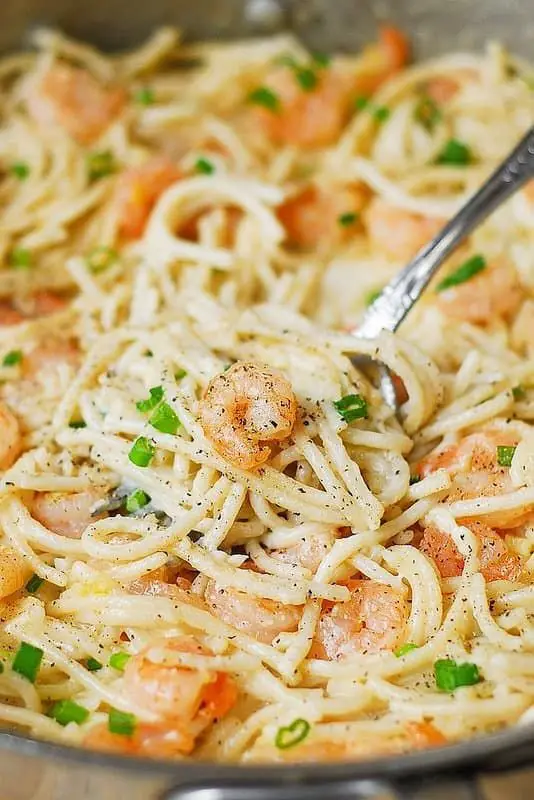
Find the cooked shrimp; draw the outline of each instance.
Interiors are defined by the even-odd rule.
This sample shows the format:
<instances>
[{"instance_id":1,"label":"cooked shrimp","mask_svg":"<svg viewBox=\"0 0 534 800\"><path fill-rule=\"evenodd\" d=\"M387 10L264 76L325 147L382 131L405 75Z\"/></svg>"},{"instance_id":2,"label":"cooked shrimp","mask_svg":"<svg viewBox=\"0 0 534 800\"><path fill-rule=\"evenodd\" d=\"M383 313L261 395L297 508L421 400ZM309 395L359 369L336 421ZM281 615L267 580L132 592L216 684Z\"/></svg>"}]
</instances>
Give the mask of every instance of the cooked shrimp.
<instances>
[{"instance_id":1,"label":"cooked shrimp","mask_svg":"<svg viewBox=\"0 0 534 800\"><path fill-rule=\"evenodd\" d=\"M499 465L497 458L497 446L516 446L520 437L518 431L511 425L495 423L486 426L477 433L470 434L462 439L456 444L438 448L427 456L419 463L417 471L420 477L425 477L439 469L445 469L453 477L452 486L447 499L451 502L478 497L490 497L508 493L516 490L511 480L508 467ZM483 516L484 522L493 527L500 528L509 528L518 526L531 517L531 511L520 508L495 512Z\"/></svg>"},{"instance_id":2,"label":"cooked shrimp","mask_svg":"<svg viewBox=\"0 0 534 800\"><path fill-rule=\"evenodd\" d=\"M432 239L443 226L444 220L426 217L406 211L393 205L379 197L375 197L371 202L365 214L365 221L368 235L372 243L388 256L403 262L410 258Z\"/></svg>"},{"instance_id":3,"label":"cooked shrimp","mask_svg":"<svg viewBox=\"0 0 534 800\"><path fill-rule=\"evenodd\" d=\"M502 538L492 528L480 521L459 521L470 529L480 541L480 570L487 581L500 580L514 581L518 579L522 569L520 558L510 552ZM442 577L447 578L461 575L464 567L464 560L450 536L433 526L429 526L424 529L424 534L420 544L420 549L434 561Z\"/></svg>"},{"instance_id":4,"label":"cooked shrimp","mask_svg":"<svg viewBox=\"0 0 534 800\"><path fill-rule=\"evenodd\" d=\"M156 157L140 167L130 169L122 173L118 180L115 195L115 205L120 233L127 238L137 238L142 235L149 216L160 195L171 185L184 176L180 170L170 161L164 157Z\"/></svg>"},{"instance_id":5,"label":"cooked shrimp","mask_svg":"<svg viewBox=\"0 0 534 800\"><path fill-rule=\"evenodd\" d=\"M98 505L107 495L107 487L93 487L83 491L70 493L58 492L37 492L29 502L29 510L35 519L55 533L74 539L78 539L89 524L106 516L105 514L96 512Z\"/></svg>"},{"instance_id":6,"label":"cooked shrimp","mask_svg":"<svg viewBox=\"0 0 534 800\"><path fill-rule=\"evenodd\" d=\"M81 144L88 145L97 140L123 108L127 93L120 87L104 87L90 74L85 70L62 64L54 64L32 88L27 103L30 115L41 125L59 124L67 133Z\"/></svg>"},{"instance_id":7,"label":"cooked shrimp","mask_svg":"<svg viewBox=\"0 0 534 800\"><path fill-rule=\"evenodd\" d=\"M291 197L278 208L278 216L285 229L288 242L304 248L315 248L321 245L330 247L349 239L357 228L358 217L366 202L367 194L364 188L355 185L328 189L311 185L292 197ZM343 225L343 218L350 219L351 214L355 221Z\"/></svg>"},{"instance_id":8,"label":"cooked shrimp","mask_svg":"<svg viewBox=\"0 0 534 800\"><path fill-rule=\"evenodd\" d=\"M205 599L213 614L228 624L240 630L259 641L270 644L276 636L282 632L292 632L297 630L303 608L263 598L257 598L235 589L219 587L214 581L210 581L207 586L205 594Z\"/></svg>"},{"instance_id":9,"label":"cooked shrimp","mask_svg":"<svg viewBox=\"0 0 534 800\"><path fill-rule=\"evenodd\" d=\"M237 698L237 691L234 680L226 673L208 669L199 670L150 661L150 651L161 648L172 651L205 655L212 654L192 637L172 639L161 639L130 659L126 666L124 676L124 692L139 706L158 717L156 724L140 724L131 738L110 733L104 726L98 726L90 731L85 740L86 745L103 750L158 756L170 756L190 753L194 748L197 737L232 708Z\"/></svg>"},{"instance_id":10,"label":"cooked shrimp","mask_svg":"<svg viewBox=\"0 0 534 800\"><path fill-rule=\"evenodd\" d=\"M5 301L0 302L0 326L8 326L18 324L28 319L32 319L37 318L55 313L64 309L68 303L66 299L51 291L43 290L34 293L17 304Z\"/></svg>"},{"instance_id":11,"label":"cooked shrimp","mask_svg":"<svg viewBox=\"0 0 534 800\"><path fill-rule=\"evenodd\" d=\"M24 315L17 310L8 302L2 301L0 304L0 326L7 326L16 325L24 321L25 319Z\"/></svg>"},{"instance_id":12,"label":"cooked shrimp","mask_svg":"<svg viewBox=\"0 0 534 800\"><path fill-rule=\"evenodd\" d=\"M61 341L58 339L50 339L44 343L39 345L24 355L23 364L23 373L25 377L31 378L38 374L66 365L74 368L79 365L80 358L80 354L78 349L74 343L70 341Z\"/></svg>"},{"instance_id":13,"label":"cooked shrimp","mask_svg":"<svg viewBox=\"0 0 534 800\"><path fill-rule=\"evenodd\" d=\"M491 324L498 318L510 318L520 305L524 295L515 270L512 266L505 264L495 264L483 270L469 280L438 293L436 301L441 310L450 317L477 324Z\"/></svg>"},{"instance_id":14,"label":"cooked shrimp","mask_svg":"<svg viewBox=\"0 0 534 800\"><path fill-rule=\"evenodd\" d=\"M253 748L248 760L256 762L268 761L272 762L309 763L345 761L366 759L383 755L389 755L440 746L447 743L446 737L429 722L407 722L401 730L389 733L370 734L354 737L348 736L342 739L326 739L312 730L308 738L296 746L285 749L278 748L272 743L261 742Z\"/></svg>"},{"instance_id":15,"label":"cooked shrimp","mask_svg":"<svg viewBox=\"0 0 534 800\"><path fill-rule=\"evenodd\" d=\"M252 363L239 362L211 380L200 404L200 420L205 433L219 454L232 464L246 470L254 469L266 461L271 454L269 443L286 439L291 433L296 419L297 405L296 398L288 381L266 367L260 367Z\"/></svg>"},{"instance_id":16,"label":"cooked shrimp","mask_svg":"<svg viewBox=\"0 0 534 800\"><path fill-rule=\"evenodd\" d=\"M144 575L128 585L128 589L131 593L155 596L163 596L173 598L200 608L206 608L205 604L199 596L191 592L191 581L184 577L178 575L176 570L168 566L163 566Z\"/></svg>"},{"instance_id":17,"label":"cooked shrimp","mask_svg":"<svg viewBox=\"0 0 534 800\"><path fill-rule=\"evenodd\" d=\"M4 403L0 403L0 470L6 470L13 464L21 452L22 446L20 426L17 419Z\"/></svg>"},{"instance_id":18,"label":"cooked shrimp","mask_svg":"<svg viewBox=\"0 0 534 800\"><path fill-rule=\"evenodd\" d=\"M12 548L10 546L0 545L0 599L4 599L23 588L31 572L23 557Z\"/></svg>"},{"instance_id":19,"label":"cooked shrimp","mask_svg":"<svg viewBox=\"0 0 534 800\"><path fill-rule=\"evenodd\" d=\"M318 627L313 652L314 656L334 660L338 660L359 653L372 653L386 649L392 650L403 640L408 616L408 608L406 598L396 588L370 580L352 580L349 584L351 599L346 602L333 604L331 608L323 612Z\"/></svg>"},{"instance_id":20,"label":"cooked shrimp","mask_svg":"<svg viewBox=\"0 0 534 800\"><path fill-rule=\"evenodd\" d=\"M335 528L327 529L318 525L313 532L306 535L296 544L284 549L274 550L270 552L270 556L288 564L302 566L314 574L325 556L331 549L337 538L343 536L343 529Z\"/></svg>"}]
</instances>

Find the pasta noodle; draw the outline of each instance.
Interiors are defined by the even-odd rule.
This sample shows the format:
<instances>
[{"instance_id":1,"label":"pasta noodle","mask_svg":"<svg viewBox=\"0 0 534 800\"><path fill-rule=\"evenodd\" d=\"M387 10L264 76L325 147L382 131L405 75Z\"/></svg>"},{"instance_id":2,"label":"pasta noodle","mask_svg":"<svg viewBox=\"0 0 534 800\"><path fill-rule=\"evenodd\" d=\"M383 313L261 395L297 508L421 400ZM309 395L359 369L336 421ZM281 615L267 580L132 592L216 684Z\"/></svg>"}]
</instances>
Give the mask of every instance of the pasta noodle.
<instances>
[{"instance_id":1,"label":"pasta noodle","mask_svg":"<svg viewBox=\"0 0 534 800\"><path fill-rule=\"evenodd\" d=\"M162 28L136 51L107 55L50 29L34 32L34 52L0 60L0 599L0 722L58 742L134 755L244 762L358 759L440 745L531 721L534 698L534 470L533 251L534 195L529 184L456 251L399 332L365 340L352 334L370 299L464 202L533 120L534 104L529 66L492 43L483 54L458 53L410 67L405 36L388 25L359 56L309 55L290 35L234 44L183 45L178 30ZM398 420L360 365L362 355L385 363L394 374L402 412Z\"/></svg>"}]
</instances>

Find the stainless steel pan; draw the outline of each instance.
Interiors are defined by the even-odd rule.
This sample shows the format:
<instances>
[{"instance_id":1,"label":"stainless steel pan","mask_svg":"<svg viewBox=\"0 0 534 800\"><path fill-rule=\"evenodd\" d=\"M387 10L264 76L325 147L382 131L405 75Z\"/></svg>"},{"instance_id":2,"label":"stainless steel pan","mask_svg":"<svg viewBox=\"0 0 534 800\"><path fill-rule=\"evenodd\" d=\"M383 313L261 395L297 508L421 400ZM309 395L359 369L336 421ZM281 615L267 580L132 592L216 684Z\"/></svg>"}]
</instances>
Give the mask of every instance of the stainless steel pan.
<instances>
[{"instance_id":1,"label":"stainless steel pan","mask_svg":"<svg viewBox=\"0 0 534 800\"><path fill-rule=\"evenodd\" d=\"M534 766L534 725L433 751L355 764L247 768L204 764L157 762L100 755L32 740L19 734L0 733L0 800L174 800L352 800L365 797L413 800L454 798L458 800L484 800L497 796L490 791L499 774ZM141 42L156 25L177 24L195 38L223 37L230 38L291 28L316 50L353 50L373 37L377 19L388 18L412 33L418 53L423 56L465 47L480 48L488 39L499 38L527 57L534 41L533 0L315 0L102 0L0 0L0 53L21 45L29 28L40 23L54 24L106 48L129 46ZM534 777L513 785L507 780L498 796L524 800L534 797Z\"/></svg>"}]
</instances>

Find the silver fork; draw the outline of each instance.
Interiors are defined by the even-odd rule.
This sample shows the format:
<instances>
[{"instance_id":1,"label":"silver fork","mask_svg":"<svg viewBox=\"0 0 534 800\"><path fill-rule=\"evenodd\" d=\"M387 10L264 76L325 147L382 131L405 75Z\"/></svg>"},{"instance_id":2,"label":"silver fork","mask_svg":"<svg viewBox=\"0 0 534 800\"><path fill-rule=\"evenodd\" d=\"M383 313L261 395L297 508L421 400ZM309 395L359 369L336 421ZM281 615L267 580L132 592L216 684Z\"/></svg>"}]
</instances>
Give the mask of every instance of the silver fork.
<instances>
[{"instance_id":1,"label":"silver fork","mask_svg":"<svg viewBox=\"0 0 534 800\"><path fill-rule=\"evenodd\" d=\"M385 287L366 313L361 324L350 332L364 338L374 338L383 330L394 332L403 321L447 256L480 224L495 210L530 179L534 177L534 125L509 155L481 187L428 245L422 248L408 265L403 268ZM386 402L399 414L400 409L390 371L383 365L379 365L379 381L381 392ZM361 367L364 361L371 361L368 357L357 356L352 360Z\"/></svg>"}]
</instances>

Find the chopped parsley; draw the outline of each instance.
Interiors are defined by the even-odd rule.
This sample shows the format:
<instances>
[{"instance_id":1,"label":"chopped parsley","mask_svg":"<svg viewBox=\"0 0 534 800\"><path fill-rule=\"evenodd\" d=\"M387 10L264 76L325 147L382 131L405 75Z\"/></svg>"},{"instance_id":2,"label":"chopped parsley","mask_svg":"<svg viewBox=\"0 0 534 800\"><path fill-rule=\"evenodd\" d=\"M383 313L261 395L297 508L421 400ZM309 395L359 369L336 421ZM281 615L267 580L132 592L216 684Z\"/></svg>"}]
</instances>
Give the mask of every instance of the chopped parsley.
<instances>
[{"instance_id":1,"label":"chopped parsley","mask_svg":"<svg viewBox=\"0 0 534 800\"><path fill-rule=\"evenodd\" d=\"M344 227L348 227L354 224L359 218L359 214L355 212L345 212L338 216L338 223Z\"/></svg>"},{"instance_id":2,"label":"chopped parsley","mask_svg":"<svg viewBox=\"0 0 534 800\"><path fill-rule=\"evenodd\" d=\"M399 647L394 651L394 655L398 658L402 657L413 650L419 648L416 644L411 642L407 642Z\"/></svg>"},{"instance_id":3,"label":"chopped parsley","mask_svg":"<svg viewBox=\"0 0 534 800\"><path fill-rule=\"evenodd\" d=\"M25 642L22 642L16 654L12 664L12 670L24 677L33 684L36 679L41 663L43 656L43 650Z\"/></svg>"},{"instance_id":4,"label":"chopped parsley","mask_svg":"<svg viewBox=\"0 0 534 800\"><path fill-rule=\"evenodd\" d=\"M451 659L440 659L435 662L434 667L434 674L437 687L442 691L451 692L460 687L465 686L470 686L479 683L482 679L477 665L473 663L467 662L459 664L455 661Z\"/></svg>"},{"instance_id":5,"label":"chopped parsley","mask_svg":"<svg viewBox=\"0 0 534 800\"><path fill-rule=\"evenodd\" d=\"M300 86L305 91L312 91L317 87L318 79L316 72L309 67L303 66L297 66L294 70L295 78Z\"/></svg>"},{"instance_id":6,"label":"chopped parsley","mask_svg":"<svg viewBox=\"0 0 534 800\"><path fill-rule=\"evenodd\" d=\"M441 165L464 166L473 162L473 155L469 146L459 140L453 138L448 140L437 157L436 163Z\"/></svg>"},{"instance_id":7,"label":"chopped parsley","mask_svg":"<svg viewBox=\"0 0 534 800\"><path fill-rule=\"evenodd\" d=\"M141 489L137 489L127 496L125 503L125 508L128 513L134 513L138 511L149 503L151 499L150 496Z\"/></svg>"},{"instance_id":8,"label":"chopped parsley","mask_svg":"<svg viewBox=\"0 0 534 800\"><path fill-rule=\"evenodd\" d=\"M109 661L109 665L113 668L119 671L124 671L125 666L131 657L131 655L125 652L116 652L110 657Z\"/></svg>"},{"instance_id":9,"label":"chopped parsley","mask_svg":"<svg viewBox=\"0 0 534 800\"><path fill-rule=\"evenodd\" d=\"M117 251L112 248L102 245L94 248L89 252L85 260L89 270L95 274L101 273L116 263L119 257Z\"/></svg>"},{"instance_id":10,"label":"chopped parsley","mask_svg":"<svg viewBox=\"0 0 534 800\"><path fill-rule=\"evenodd\" d=\"M366 295L364 300L366 307L370 307L378 298L382 294L382 289L374 289L369 291Z\"/></svg>"},{"instance_id":11,"label":"chopped parsley","mask_svg":"<svg viewBox=\"0 0 534 800\"><path fill-rule=\"evenodd\" d=\"M298 718L293 721L290 725L278 728L275 738L275 746L279 749L287 749L295 746L301 743L308 735L311 729L310 723L306 719Z\"/></svg>"},{"instance_id":12,"label":"chopped parsley","mask_svg":"<svg viewBox=\"0 0 534 800\"><path fill-rule=\"evenodd\" d=\"M15 269L26 269L32 267L32 257L29 250L21 247L17 247L10 251L8 258L8 262L9 266Z\"/></svg>"},{"instance_id":13,"label":"chopped parsley","mask_svg":"<svg viewBox=\"0 0 534 800\"><path fill-rule=\"evenodd\" d=\"M134 98L135 102L141 105L147 106L152 105L155 101L155 94L153 89L149 87L142 87L135 93Z\"/></svg>"},{"instance_id":14,"label":"chopped parsley","mask_svg":"<svg viewBox=\"0 0 534 800\"><path fill-rule=\"evenodd\" d=\"M72 429L82 429L86 427L87 427L87 423L82 419L77 419L79 420L73 420L69 422L69 427Z\"/></svg>"},{"instance_id":15,"label":"chopped parsley","mask_svg":"<svg viewBox=\"0 0 534 800\"><path fill-rule=\"evenodd\" d=\"M180 420L172 408L164 401L162 401L157 405L149 419L149 424L157 430L163 433L171 434L175 434L180 426Z\"/></svg>"},{"instance_id":16,"label":"chopped parsley","mask_svg":"<svg viewBox=\"0 0 534 800\"><path fill-rule=\"evenodd\" d=\"M511 467L513 457L516 450L516 446L497 446L496 450L497 452L497 461L500 466Z\"/></svg>"},{"instance_id":17,"label":"chopped parsley","mask_svg":"<svg viewBox=\"0 0 534 800\"><path fill-rule=\"evenodd\" d=\"M35 574L33 574L26 584L25 589L30 593L36 593L44 582L44 579Z\"/></svg>"},{"instance_id":18,"label":"chopped parsley","mask_svg":"<svg viewBox=\"0 0 534 800\"><path fill-rule=\"evenodd\" d=\"M162 386L157 386L149 389L149 398L136 402L136 408L142 412L147 412L153 410L161 401L163 399L164 391Z\"/></svg>"},{"instance_id":19,"label":"chopped parsley","mask_svg":"<svg viewBox=\"0 0 534 800\"><path fill-rule=\"evenodd\" d=\"M112 733L127 736L131 736L134 734L136 725L136 718L134 714L123 712L113 708L111 708L109 712L108 721L108 730Z\"/></svg>"},{"instance_id":20,"label":"chopped parsley","mask_svg":"<svg viewBox=\"0 0 534 800\"><path fill-rule=\"evenodd\" d=\"M139 436L134 442L128 454L130 462L139 467L143 468L149 466L155 454L155 448L152 442L147 438L143 436Z\"/></svg>"},{"instance_id":21,"label":"chopped parsley","mask_svg":"<svg viewBox=\"0 0 534 800\"><path fill-rule=\"evenodd\" d=\"M414 475L410 477L409 482L410 485L413 485L421 481L421 476L417 475Z\"/></svg>"},{"instance_id":22,"label":"chopped parsley","mask_svg":"<svg viewBox=\"0 0 534 800\"><path fill-rule=\"evenodd\" d=\"M318 52L312 53L312 60L315 65L319 68L327 68L331 65L332 58L329 54Z\"/></svg>"},{"instance_id":23,"label":"chopped parsley","mask_svg":"<svg viewBox=\"0 0 534 800\"><path fill-rule=\"evenodd\" d=\"M188 373L183 369L179 369L174 373L174 377L176 381L178 381L185 377Z\"/></svg>"},{"instance_id":24,"label":"chopped parsley","mask_svg":"<svg viewBox=\"0 0 534 800\"><path fill-rule=\"evenodd\" d=\"M89 711L84 707L71 700L66 699L56 702L49 712L50 716L63 726L73 722L79 725L86 721L89 716Z\"/></svg>"},{"instance_id":25,"label":"chopped parsley","mask_svg":"<svg viewBox=\"0 0 534 800\"><path fill-rule=\"evenodd\" d=\"M12 175L21 181L26 180L30 173L30 169L28 165L24 162L15 162L10 166L9 170Z\"/></svg>"},{"instance_id":26,"label":"chopped parsley","mask_svg":"<svg viewBox=\"0 0 534 800\"><path fill-rule=\"evenodd\" d=\"M414 109L414 119L421 124L427 131L432 132L442 118L441 112L435 101L429 95L422 95Z\"/></svg>"},{"instance_id":27,"label":"chopped parsley","mask_svg":"<svg viewBox=\"0 0 534 800\"><path fill-rule=\"evenodd\" d=\"M89 657L86 661L86 667L88 671L98 671L102 669L103 665L96 659L92 657Z\"/></svg>"},{"instance_id":28,"label":"chopped parsley","mask_svg":"<svg viewBox=\"0 0 534 800\"><path fill-rule=\"evenodd\" d=\"M4 357L2 361L2 366L6 367L10 366L14 366L20 364L23 358L23 354L21 350L12 350L7 353Z\"/></svg>"},{"instance_id":29,"label":"chopped parsley","mask_svg":"<svg viewBox=\"0 0 534 800\"><path fill-rule=\"evenodd\" d=\"M360 395L351 394L343 397L339 401L334 401L334 405L336 409L345 422L350 423L355 420L368 417L368 408L366 400Z\"/></svg>"},{"instance_id":30,"label":"chopped parsley","mask_svg":"<svg viewBox=\"0 0 534 800\"><path fill-rule=\"evenodd\" d=\"M280 107L280 100L277 94L267 87L261 86L251 92L248 96L248 102L252 104L260 106L273 112L279 111Z\"/></svg>"},{"instance_id":31,"label":"chopped parsley","mask_svg":"<svg viewBox=\"0 0 534 800\"><path fill-rule=\"evenodd\" d=\"M98 151L88 154L86 159L87 173L90 181L95 181L112 174L116 171L117 167L113 153L109 150Z\"/></svg>"},{"instance_id":32,"label":"chopped parsley","mask_svg":"<svg viewBox=\"0 0 534 800\"><path fill-rule=\"evenodd\" d=\"M486 259L481 255L475 255L462 264L459 268L442 280L436 287L436 291L440 292L452 287L459 285L469 280L484 269L486 266Z\"/></svg>"},{"instance_id":33,"label":"chopped parsley","mask_svg":"<svg viewBox=\"0 0 534 800\"><path fill-rule=\"evenodd\" d=\"M514 400L518 401L524 399L526 395L526 390L524 386L520 384L514 387L513 386L512 392Z\"/></svg>"},{"instance_id":34,"label":"chopped parsley","mask_svg":"<svg viewBox=\"0 0 534 800\"><path fill-rule=\"evenodd\" d=\"M213 163L205 157L199 157L195 164L195 171L200 174L209 175L213 174L215 171L215 167Z\"/></svg>"},{"instance_id":35,"label":"chopped parsley","mask_svg":"<svg viewBox=\"0 0 534 800\"><path fill-rule=\"evenodd\" d=\"M378 106L372 103L368 96L359 96L354 100L355 108L360 111L366 110L370 112L374 119L378 122L384 122L390 115L390 109L385 106Z\"/></svg>"}]
</instances>

